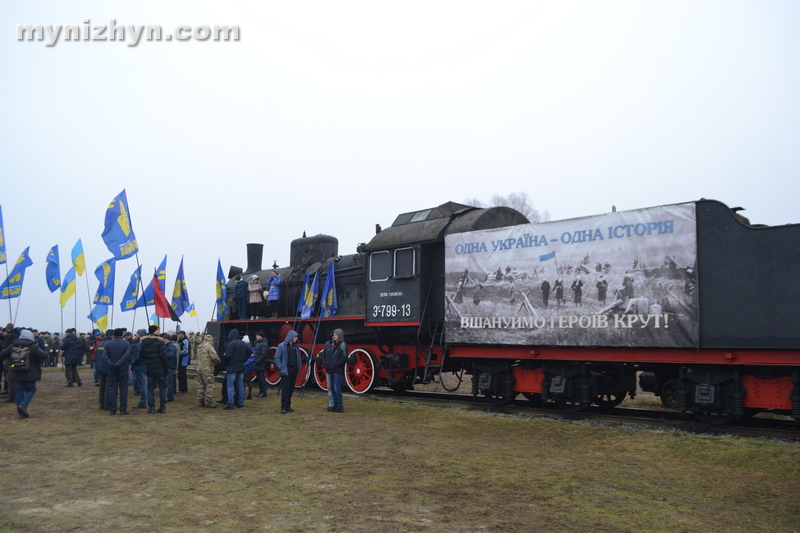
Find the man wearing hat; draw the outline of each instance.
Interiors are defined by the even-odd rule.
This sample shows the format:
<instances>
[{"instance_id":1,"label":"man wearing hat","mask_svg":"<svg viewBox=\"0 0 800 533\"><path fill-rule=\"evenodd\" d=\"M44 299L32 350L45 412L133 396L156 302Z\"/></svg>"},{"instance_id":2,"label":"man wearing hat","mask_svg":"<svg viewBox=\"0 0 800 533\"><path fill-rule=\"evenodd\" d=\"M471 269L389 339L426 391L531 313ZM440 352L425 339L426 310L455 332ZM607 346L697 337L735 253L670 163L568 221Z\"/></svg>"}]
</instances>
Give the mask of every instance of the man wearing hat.
<instances>
[{"instance_id":1,"label":"man wearing hat","mask_svg":"<svg viewBox=\"0 0 800 533\"><path fill-rule=\"evenodd\" d=\"M158 336L158 327L152 324L149 328L149 334L141 339L141 344L140 355L145 361L147 366L147 395L148 413L166 413L167 386L166 379L168 371L168 361L166 353L166 348L163 339ZM158 410L155 409L155 398L154 393L157 385L159 392L160 405Z\"/></svg>"},{"instance_id":2,"label":"man wearing hat","mask_svg":"<svg viewBox=\"0 0 800 533\"><path fill-rule=\"evenodd\" d=\"M117 407L117 396L119 396L119 406L120 414L124 415L128 414L127 403L128 366L130 362L130 344L123 339L124 329L118 328L113 330L113 340L101 343L98 348L96 359L102 361L102 365L106 367L108 373L107 380L107 399L106 406L109 410L111 415L116 415Z\"/></svg>"}]
</instances>

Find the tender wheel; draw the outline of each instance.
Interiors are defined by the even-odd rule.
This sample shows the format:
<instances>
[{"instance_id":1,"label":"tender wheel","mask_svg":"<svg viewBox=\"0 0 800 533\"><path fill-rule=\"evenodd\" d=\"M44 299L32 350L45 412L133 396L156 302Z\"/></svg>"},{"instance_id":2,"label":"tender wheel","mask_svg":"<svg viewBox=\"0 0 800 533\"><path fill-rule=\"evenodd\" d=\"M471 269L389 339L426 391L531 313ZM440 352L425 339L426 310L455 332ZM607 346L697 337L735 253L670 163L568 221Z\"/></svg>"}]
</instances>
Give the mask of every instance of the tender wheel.
<instances>
[{"instance_id":1,"label":"tender wheel","mask_svg":"<svg viewBox=\"0 0 800 533\"><path fill-rule=\"evenodd\" d=\"M694 411L694 415L697 420L712 425L722 425L727 424L735 420L736 417L732 414L711 412Z\"/></svg>"},{"instance_id":2,"label":"tender wheel","mask_svg":"<svg viewBox=\"0 0 800 533\"><path fill-rule=\"evenodd\" d=\"M355 364L347 363L345 367L345 380L350 390L357 394L362 394L367 392L372 389L376 382L377 372L377 365L375 359L370 353L363 349L355 349L349 355L355 357Z\"/></svg>"},{"instance_id":3,"label":"tender wheel","mask_svg":"<svg viewBox=\"0 0 800 533\"><path fill-rule=\"evenodd\" d=\"M274 356L276 351L276 347L270 347L270 358L272 359L268 364L265 375L267 382L270 386L275 386L279 384L281 379L279 371L277 366L274 362Z\"/></svg>"},{"instance_id":4,"label":"tender wheel","mask_svg":"<svg viewBox=\"0 0 800 533\"><path fill-rule=\"evenodd\" d=\"M557 406L561 409L565 411L572 412L577 412L583 410L586 406L582 405L580 402L576 402L564 400L556 400L555 402Z\"/></svg>"},{"instance_id":5,"label":"tender wheel","mask_svg":"<svg viewBox=\"0 0 800 533\"><path fill-rule=\"evenodd\" d=\"M676 409L677 403L677 391L678 381L675 379L665 381L660 390L660 399L665 408Z\"/></svg>"},{"instance_id":6,"label":"tender wheel","mask_svg":"<svg viewBox=\"0 0 800 533\"><path fill-rule=\"evenodd\" d=\"M501 396L493 394L490 392L484 392L484 395L491 404L498 406L505 405L509 403L513 400L516 395L510 396Z\"/></svg>"},{"instance_id":7,"label":"tender wheel","mask_svg":"<svg viewBox=\"0 0 800 533\"><path fill-rule=\"evenodd\" d=\"M295 383L295 388L302 388L307 382L311 374L311 367L307 351L302 348L299 348L301 360L306 360L301 363L301 367L298 371Z\"/></svg>"},{"instance_id":8,"label":"tender wheel","mask_svg":"<svg viewBox=\"0 0 800 533\"><path fill-rule=\"evenodd\" d=\"M617 406L623 402L626 396L626 393L614 393L610 394L605 394L599 395L594 397L593 402L597 405L603 408L612 408Z\"/></svg>"},{"instance_id":9,"label":"tender wheel","mask_svg":"<svg viewBox=\"0 0 800 533\"><path fill-rule=\"evenodd\" d=\"M530 401L532 405L537 406L542 406L543 404L541 398L541 394L523 392L522 394L526 399Z\"/></svg>"},{"instance_id":10,"label":"tender wheel","mask_svg":"<svg viewBox=\"0 0 800 533\"><path fill-rule=\"evenodd\" d=\"M323 364L317 360L313 366L313 372L314 380L318 387L323 390L327 392L328 388L327 374ZM320 350L320 354L322 353Z\"/></svg>"}]
</instances>

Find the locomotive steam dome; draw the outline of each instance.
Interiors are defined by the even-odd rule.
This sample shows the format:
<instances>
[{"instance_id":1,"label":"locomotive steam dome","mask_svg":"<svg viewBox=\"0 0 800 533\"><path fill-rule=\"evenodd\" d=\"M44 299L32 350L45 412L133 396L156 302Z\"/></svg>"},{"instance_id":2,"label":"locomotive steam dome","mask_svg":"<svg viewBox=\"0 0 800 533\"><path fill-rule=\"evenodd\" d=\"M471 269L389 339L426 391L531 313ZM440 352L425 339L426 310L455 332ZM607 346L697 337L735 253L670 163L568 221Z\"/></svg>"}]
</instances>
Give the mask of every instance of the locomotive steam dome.
<instances>
[{"instance_id":1,"label":"locomotive steam dome","mask_svg":"<svg viewBox=\"0 0 800 533\"><path fill-rule=\"evenodd\" d=\"M290 265L310 265L314 263L321 263L332 257L338 256L338 240L334 237L326 235L317 235L312 237L304 237L293 240L290 247Z\"/></svg>"}]
</instances>

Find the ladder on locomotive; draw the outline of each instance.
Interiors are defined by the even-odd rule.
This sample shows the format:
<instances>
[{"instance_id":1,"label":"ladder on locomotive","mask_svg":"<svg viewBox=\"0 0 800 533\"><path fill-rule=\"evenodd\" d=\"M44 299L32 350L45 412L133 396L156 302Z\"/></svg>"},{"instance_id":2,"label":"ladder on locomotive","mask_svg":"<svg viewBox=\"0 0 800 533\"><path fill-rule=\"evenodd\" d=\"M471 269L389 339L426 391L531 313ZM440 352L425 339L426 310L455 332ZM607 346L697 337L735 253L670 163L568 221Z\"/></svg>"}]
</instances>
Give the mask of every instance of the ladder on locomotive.
<instances>
[{"instance_id":1,"label":"ladder on locomotive","mask_svg":"<svg viewBox=\"0 0 800 533\"><path fill-rule=\"evenodd\" d=\"M438 382L437 377L441 375L442 366L444 362L444 355L438 364L432 364L431 362L434 357L434 348L437 343L437 333L435 330L431 337L431 345L425 348L426 358L422 380L422 384L426 384ZM439 338L439 344L443 346L441 343L444 332L443 326L438 334ZM438 323L435 329L439 329Z\"/></svg>"}]
</instances>

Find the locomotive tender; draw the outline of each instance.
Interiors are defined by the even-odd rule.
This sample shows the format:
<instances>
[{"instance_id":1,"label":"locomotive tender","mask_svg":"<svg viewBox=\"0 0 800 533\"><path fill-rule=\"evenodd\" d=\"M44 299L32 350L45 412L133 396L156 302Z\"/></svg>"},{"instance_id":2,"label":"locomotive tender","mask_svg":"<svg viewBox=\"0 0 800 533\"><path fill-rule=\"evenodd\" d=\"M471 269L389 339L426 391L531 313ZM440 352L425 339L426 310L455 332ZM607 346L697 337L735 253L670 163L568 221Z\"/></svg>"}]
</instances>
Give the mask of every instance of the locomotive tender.
<instances>
[{"instance_id":1,"label":"locomotive tender","mask_svg":"<svg viewBox=\"0 0 800 533\"><path fill-rule=\"evenodd\" d=\"M222 344L233 327L252 336L262 329L274 347L292 328L300 332L300 345L305 355L317 355L333 328L342 328L355 362L346 366L346 384L357 395L383 385L398 392L438 380L447 372L471 375L471 392L502 404L521 394L533 402L553 403L566 410L579 410L593 404L612 408L636 393L637 375L642 389L660 395L664 404L713 423L724 423L766 410L800 419L800 304L800 225L757 227L720 202L704 200L532 225L521 213L506 207L476 208L451 202L433 208L403 214L350 255L338 255L338 240L325 234L292 241L289 267L275 269L283 278L281 308L278 319L242 320L229 315L207 327ZM307 270L323 285L331 262L334 266L338 310L334 317L300 320L297 309ZM234 275L258 275L265 283L272 269L261 269L261 245L249 244L247 270L232 266L229 272L229 311ZM326 390L325 370L310 357L298 374L297 388L312 380ZM273 386L281 379L271 364L266 377Z\"/></svg>"}]
</instances>

